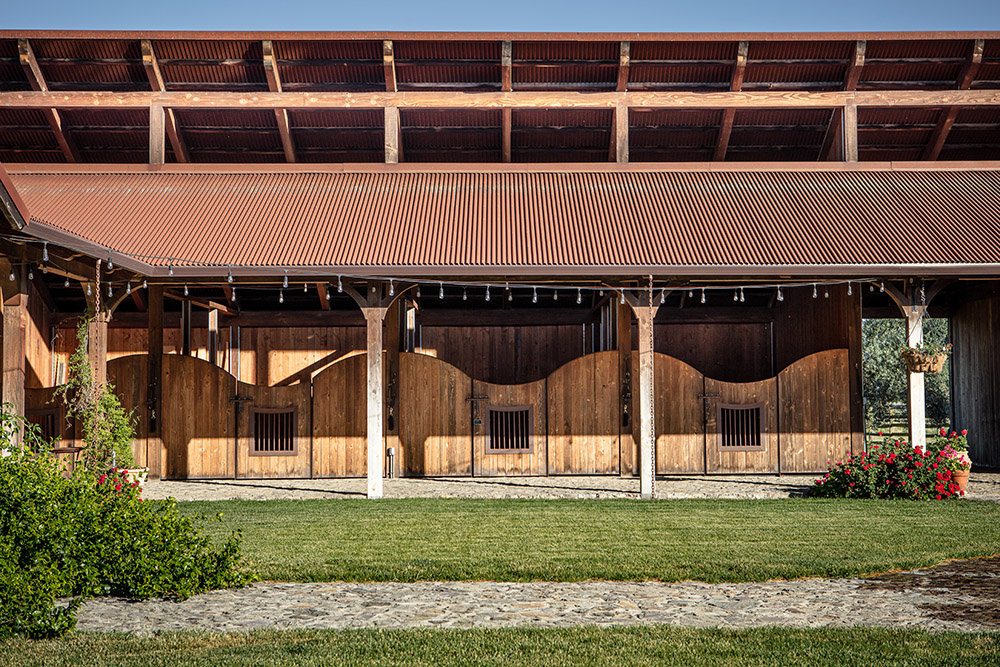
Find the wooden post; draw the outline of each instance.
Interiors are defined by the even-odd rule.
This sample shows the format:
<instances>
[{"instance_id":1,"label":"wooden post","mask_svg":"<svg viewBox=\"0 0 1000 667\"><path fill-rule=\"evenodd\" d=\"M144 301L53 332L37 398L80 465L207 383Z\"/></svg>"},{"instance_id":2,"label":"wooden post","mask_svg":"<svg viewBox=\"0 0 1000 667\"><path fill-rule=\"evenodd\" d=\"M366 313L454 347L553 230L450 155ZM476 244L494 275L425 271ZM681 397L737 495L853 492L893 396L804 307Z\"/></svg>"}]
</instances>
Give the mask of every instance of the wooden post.
<instances>
[{"instance_id":1,"label":"wooden post","mask_svg":"<svg viewBox=\"0 0 1000 667\"><path fill-rule=\"evenodd\" d=\"M399 475L400 457L401 453L399 439L400 420L399 399L400 353L401 343L401 300L395 300L387 309L385 319L385 399L384 403L386 411L385 420L385 442L386 452L390 446L395 449L394 463L397 469L388 471L388 477L395 477Z\"/></svg>"},{"instance_id":2,"label":"wooden post","mask_svg":"<svg viewBox=\"0 0 1000 667\"><path fill-rule=\"evenodd\" d=\"M192 356L192 305L190 300L184 300L182 303L181 324L182 346L182 354L186 356Z\"/></svg>"},{"instance_id":3,"label":"wooden post","mask_svg":"<svg viewBox=\"0 0 1000 667\"><path fill-rule=\"evenodd\" d=\"M7 261L0 268L3 272L3 335L2 402L10 405L13 414L23 417L25 413L25 339L28 321L28 293L29 287L23 267L19 270L13 269ZM7 434L12 444L20 443L21 433ZM7 274L13 270L15 281L8 281Z\"/></svg>"},{"instance_id":4,"label":"wooden post","mask_svg":"<svg viewBox=\"0 0 1000 667\"><path fill-rule=\"evenodd\" d=\"M106 302L101 298L101 284L98 279L92 282L81 285L85 292L87 308L90 318L87 329L88 358L94 383L98 385L104 385L107 381L107 336L109 311L106 306ZM98 267L101 260L97 260Z\"/></svg>"},{"instance_id":5,"label":"wooden post","mask_svg":"<svg viewBox=\"0 0 1000 667\"><path fill-rule=\"evenodd\" d=\"M857 109L857 104L853 101L848 101L843 110L843 143L844 161L851 162L855 162L859 161L858 142Z\"/></svg>"},{"instance_id":6,"label":"wooden post","mask_svg":"<svg viewBox=\"0 0 1000 667\"><path fill-rule=\"evenodd\" d=\"M926 450L926 417L925 394L925 373L907 372L908 386L908 425L910 442L911 446ZM916 347L922 344L923 340L922 322L926 309L926 305L915 305L906 310L907 328L906 342L909 347Z\"/></svg>"},{"instance_id":7,"label":"wooden post","mask_svg":"<svg viewBox=\"0 0 1000 667\"><path fill-rule=\"evenodd\" d=\"M654 375L653 319L659 307L646 305L637 305L635 312L638 321L639 355L639 398L636 418L638 422L640 433L640 497L648 499L654 496L655 455ZM647 296L642 293L640 299Z\"/></svg>"},{"instance_id":8,"label":"wooden post","mask_svg":"<svg viewBox=\"0 0 1000 667\"><path fill-rule=\"evenodd\" d=\"M620 476L634 476L637 471L635 459L636 455L635 441L633 437L632 420L633 403L632 399L631 368L632 359L631 312L629 307L620 303L618 299L614 297L614 306L616 317L616 334L619 365L619 378L620 398L619 413L620 435Z\"/></svg>"},{"instance_id":9,"label":"wooden post","mask_svg":"<svg viewBox=\"0 0 1000 667\"><path fill-rule=\"evenodd\" d=\"M154 165L164 164L165 160L165 118L163 106L157 105L151 105L149 111L149 164Z\"/></svg>"},{"instance_id":10,"label":"wooden post","mask_svg":"<svg viewBox=\"0 0 1000 667\"><path fill-rule=\"evenodd\" d=\"M384 399L383 356L383 323L387 308L379 306L369 306L362 309L366 320L367 334L367 497L372 500L383 496L384 453L383 432L384 419L383 412ZM378 287L369 286L369 302L377 301Z\"/></svg>"},{"instance_id":11,"label":"wooden post","mask_svg":"<svg viewBox=\"0 0 1000 667\"><path fill-rule=\"evenodd\" d=\"M218 365L219 347L218 322L218 309L212 308L208 314L208 361L214 365Z\"/></svg>"},{"instance_id":12,"label":"wooden post","mask_svg":"<svg viewBox=\"0 0 1000 667\"><path fill-rule=\"evenodd\" d=\"M400 115L398 107L385 107L384 112L384 138L385 156L384 161L388 164L394 164L400 162L401 146Z\"/></svg>"},{"instance_id":13,"label":"wooden post","mask_svg":"<svg viewBox=\"0 0 1000 667\"><path fill-rule=\"evenodd\" d=\"M148 316L147 325L148 351L147 372L147 408L148 412L147 463L150 479L159 479L161 475L161 440L160 435L161 413L162 362L163 344L163 287L159 285L149 286L147 309Z\"/></svg>"},{"instance_id":14,"label":"wooden post","mask_svg":"<svg viewBox=\"0 0 1000 667\"><path fill-rule=\"evenodd\" d=\"M613 126L611 134L611 140L610 161L622 164L628 163L629 159L629 145L628 134L629 128L628 107L623 104L618 104L615 108L613 116Z\"/></svg>"}]
</instances>

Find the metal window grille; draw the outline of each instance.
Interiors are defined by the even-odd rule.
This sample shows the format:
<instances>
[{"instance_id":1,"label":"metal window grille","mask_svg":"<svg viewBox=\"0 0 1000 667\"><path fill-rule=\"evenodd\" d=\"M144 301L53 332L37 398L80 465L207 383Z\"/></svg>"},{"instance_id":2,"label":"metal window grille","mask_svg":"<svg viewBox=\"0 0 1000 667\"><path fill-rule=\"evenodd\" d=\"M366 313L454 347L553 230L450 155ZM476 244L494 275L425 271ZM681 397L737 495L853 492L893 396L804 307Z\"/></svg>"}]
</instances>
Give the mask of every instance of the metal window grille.
<instances>
[{"instance_id":1,"label":"metal window grille","mask_svg":"<svg viewBox=\"0 0 1000 667\"><path fill-rule=\"evenodd\" d=\"M763 404L743 405L733 405L719 404L717 419L719 438L719 451L763 451L765 447L765 416Z\"/></svg>"},{"instance_id":2,"label":"metal window grille","mask_svg":"<svg viewBox=\"0 0 1000 667\"><path fill-rule=\"evenodd\" d=\"M253 429L251 455L263 456L270 455L297 455L296 433L297 411L293 408L275 409L251 408Z\"/></svg>"},{"instance_id":3,"label":"metal window grille","mask_svg":"<svg viewBox=\"0 0 1000 667\"><path fill-rule=\"evenodd\" d=\"M486 410L487 414L486 424L487 430L487 452L531 452L533 442L533 406L519 406L509 407L487 406Z\"/></svg>"}]
</instances>

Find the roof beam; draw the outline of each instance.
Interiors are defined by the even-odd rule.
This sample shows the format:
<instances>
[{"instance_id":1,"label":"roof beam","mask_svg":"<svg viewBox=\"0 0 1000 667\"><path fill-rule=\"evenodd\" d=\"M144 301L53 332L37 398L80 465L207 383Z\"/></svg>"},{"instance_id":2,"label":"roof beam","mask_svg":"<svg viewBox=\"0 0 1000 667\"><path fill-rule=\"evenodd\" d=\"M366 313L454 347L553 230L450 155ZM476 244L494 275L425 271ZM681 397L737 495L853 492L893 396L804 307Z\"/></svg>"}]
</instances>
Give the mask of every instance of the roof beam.
<instances>
[{"instance_id":1,"label":"roof beam","mask_svg":"<svg viewBox=\"0 0 1000 667\"><path fill-rule=\"evenodd\" d=\"M19 59L27 77L29 84L34 91L45 92L49 91L46 80L39 66L29 39L18 39ZM75 144L63 128L61 115L57 108L43 108L46 119L65 157L68 162L80 162L80 156Z\"/></svg>"},{"instance_id":2,"label":"roof beam","mask_svg":"<svg viewBox=\"0 0 1000 667\"><path fill-rule=\"evenodd\" d=\"M858 162L859 156L857 121L858 114L857 109L857 105L852 102L848 102L844 107L842 112L843 122L843 159L847 162Z\"/></svg>"},{"instance_id":3,"label":"roof beam","mask_svg":"<svg viewBox=\"0 0 1000 667\"><path fill-rule=\"evenodd\" d=\"M503 92L512 92L512 41L504 40L501 45L501 87ZM506 107L501 110L502 132L502 161L506 163L511 162L511 144L512 110Z\"/></svg>"},{"instance_id":4,"label":"roof beam","mask_svg":"<svg viewBox=\"0 0 1000 667\"><path fill-rule=\"evenodd\" d=\"M628 163L629 159L629 142L628 138L629 126L629 113L628 108L624 104L620 104L614 109L609 156L609 161L624 164Z\"/></svg>"},{"instance_id":5,"label":"roof beam","mask_svg":"<svg viewBox=\"0 0 1000 667\"><path fill-rule=\"evenodd\" d=\"M394 54L394 46L392 40L383 40L383 62L385 81L385 88L386 92L394 93L398 91L398 86Z\"/></svg>"},{"instance_id":6,"label":"roof beam","mask_svg":"<svg viewBox=\"0 0 1000 667\"><path fill-rule=\"evenodd\" d=\"M713 157L713 161L723 161L725 158L735 117L736 109L725 109ZM739 41L737 54L732 73L730 90L735 92L741 90L746 68L748 53L748 41Z\"/></svg>"},{"instance_id":7,"label":"roof beam","mask_svg":"<svg viewBox=\"0 0 1000 667\"><path fill-rule=\"evenodd\" d=\"M270 92L282 93L281 78L273 48L272 40L263 40L262 43L264 67ZM291 134L288 111L282 108L274 110L285 158L288 163L296 163L296 157L293 139Z\"/></svg>"},{"instance_id":8,"label":"roof beam","mask_svg":"<svg viewBox=\"0 0 1000 667\"><path fill-rule=\"evenodd\" d=\"M835 146L839 146L842 152L843 147L840 143L842 139L843 123L843 108L836 108L831 115L830 122L822 144L819 156L820 161L829 160ZM848 65L844 80L844 91L855 91L865 64L866 40L856 40L853 56Z\"/></svg>"},{"instance_id":9,"label":"roof beam","mask_svg":"<svg viewBox=\"0 0 1000 667\"><path fill-rule=\"evenodd\" d=\"M443 108L458 109L521 108L613 109L619 104L643 108L736 109L796 109L837 108L851 101L862 107L1000 106L1000 90L994 89L969 90L820 91L762 91L688 92L638 91L595 93L547 91L485 92L472 93L456 91L380 93L286 92L196 92L184 91L150 92L66 91L55 92L26 91L0 92L0 108L83 108L96 109L119 108L147 108L153 104L179 109L236 109L259 108L316 109Z\"/></svg>"},{"instance_id":10,"label":"roof beam","mask_svg":"<svg viewBox=\"0 0 1000 667\"><path fill-rule=\"evenodd\" d=\"M167 107L164 111L164 126L166 134L170 141L176 161L183 163L190 162L189 154L173 109ZM165 92L165 85L153 47L151 40L143 39L141 43L141 48L144 68L152 90L158 92Z\"/></svg>"},{"instance_id":11,"label":"roof beam","mask_svg":"<svg viewBox=\"0 0 1000 667\"><path fill-rule=\"evenodd\" d=\"M159 105L152 105L149 110L149 164L153 165L165 163L165 112L163 107Z\"/></svg>"},{"instance_id":12,"label":"roof beam","mask_svg":"<svg viewBox=\"0 0 1000 667\"><path fill-rule=\"evenodd\" d=\"M951 130L958 116L959 108L952 106L941 111L934 131L922 156L923 160L937 160ZM977 74L982 62L984 49L984 39L978 39L973 42L972 48L960 73L956 85L959 90L965 90L969 89Z\"/></svg>"},{"instance_id":13,"label":"roof beam","mask_svg":"<svg viewBox=\"0 0 1000 667\"><path fill-rule=\"evenodd\" d=\"M629 78L630 54L630 41L622 41L620 44L620 52L617 81L616 90L620 92L626 92Z\"/></svg>"}]
</instances>

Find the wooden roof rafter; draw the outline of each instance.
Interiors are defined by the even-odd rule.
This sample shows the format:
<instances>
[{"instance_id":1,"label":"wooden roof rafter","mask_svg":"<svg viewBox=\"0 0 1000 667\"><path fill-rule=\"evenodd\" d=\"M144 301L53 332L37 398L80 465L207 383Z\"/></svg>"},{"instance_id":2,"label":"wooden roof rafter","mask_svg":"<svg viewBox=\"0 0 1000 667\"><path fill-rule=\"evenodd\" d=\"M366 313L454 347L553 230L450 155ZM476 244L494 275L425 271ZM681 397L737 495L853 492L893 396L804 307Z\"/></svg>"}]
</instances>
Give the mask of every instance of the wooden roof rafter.
<instances>
[{"instance_id":1,"label":"wooden roof rafter","mask_svg":"<svg viewBox=\"0 0 1000 667\"><path fill-rule=\"evenodd\" d=\"M263 40L262 47L264 68L270 92L282 93L282 83L277 61L274 52L272 40ZM275 109L274 112L286 161L290 163L296 162L295 146L291 132L288 111L287 109Z\"/></svg>"},{"instance_id":2,"label":"wooden roof rafter","mask_svg":"<svg viewBox=\"0 0 1000 667\"><path fill-rule=\"evenodd\" d=\"M165 132L171 143L175 158L178 162L185 163L190 162L190 156L173 109L168 107L164 111L164 120ZM141 47L144 69L150 84L151 90L159 92L166 92L165 84L151 40L143 39L141 43Z\"/></svg>"},{"instance_id":3,"label":"wooden roof rafter","mask_svg":"<svg viewBox=\"0 0 1000 667\"><path fill-rule=\"evenodd\" d=\"M723 112L723 116L713 156L713 161L721 161L725 158L735 117L735 109L727 109ZM737 92L741 91L746 69L749 50L749 41L739 42L731 76L730 91Z\"/></svg>"},{"instance_id":4,"label":"wooden roof rafter","mask_svg":"<svg viewBox=\"0 0 1000 667\"><path fill-rule=\"evenodd\" d=\"M30 41L23 38L18 40L19 59L32 89L36 91L47 92L49 88L45 77L39 65ZM67 162L81 162L80 154L75 144L63 126L63 121L60 111L55 108L42 109L47 121Z\"/></svg>"},{"instance_id":5,"label":"wooden roof rafter","mask_svg":"<svg viewBox=\"0 0 1000 667\"><path fill-rule=\"evenodd\" d=\"M959 108L952 106L945 109L939 114L938 121L922 157L926 160L937 160L939 155L958 116ZM972 48L960 72L956 85L958 90L966 90L970 88L982 63L985 41L977 38L973 43Z\"/></svg>"},{"instance_id":6,"label":"wooden roof rafter","mask_svg":"<svg viewBox=\"0 0 1000 667\"><path fill-rule=\"evenodd\" d=\"M842 151L844 122L843 108L833 109L830 120L819 154L819 161L829 160L835 146L840 145ZM847 67L843 87L844 91L856 91L866 59L867 44L866 40L858 40L855 44L852 57Z\"/></svg>"}]
</instances>

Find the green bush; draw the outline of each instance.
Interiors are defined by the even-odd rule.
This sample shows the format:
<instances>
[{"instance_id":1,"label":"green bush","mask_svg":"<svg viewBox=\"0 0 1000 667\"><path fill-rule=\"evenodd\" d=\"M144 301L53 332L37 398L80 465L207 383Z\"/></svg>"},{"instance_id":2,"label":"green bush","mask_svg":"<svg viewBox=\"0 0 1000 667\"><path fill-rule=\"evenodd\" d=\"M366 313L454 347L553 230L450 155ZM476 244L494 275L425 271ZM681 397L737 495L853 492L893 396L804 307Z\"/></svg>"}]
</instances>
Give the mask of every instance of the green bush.
<instances>
[{"instance_id":1,"label":"green bush","mask_svg":"<svg viewBox=\"0 0 1000 667\"><path fill-rule=\"evenodd\" d=\"M898 439L886 438L882 443L874 445L866 452L861 452L831 466L823 477L817 479L811 489L811 495L819 497L841 497L907 499L952 499L964 494L953 480L953 472L959 469L968 469L958 452L952 449L946 436L943 440L932 439L925 452Z\"/></svg>"},{"instance_id":2,"label":"green bush","mask_svg":"<svg viewBox=\"0 0 1000 667\"><path fill-rule=\"evenodd\" d=\"M114 595L131 598L169 597L181 599L206 590L244 585L248 579L240 570L240 537L236 533L216 548L194 519L180 516L175 501L144 501L140 489L116 470L95 478L91 472L72 476L38 444L38 431L3 412L0 448L13 451L0 460L0 636L19 635L36 638L62 635L74 626L74 613L85 598L100 595ZM24 427L24 447L13 445L8 436Z\"/></svg>"}]
</instances>

